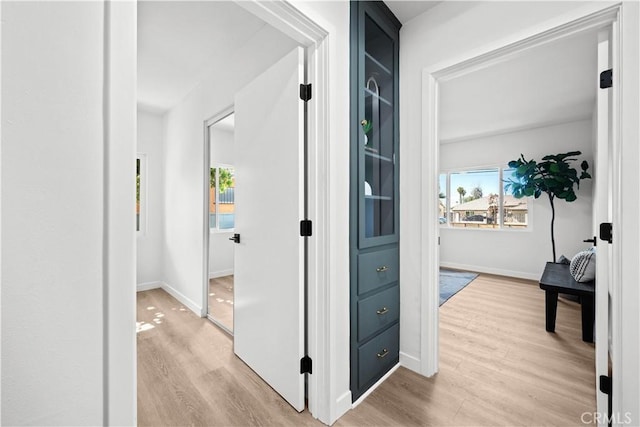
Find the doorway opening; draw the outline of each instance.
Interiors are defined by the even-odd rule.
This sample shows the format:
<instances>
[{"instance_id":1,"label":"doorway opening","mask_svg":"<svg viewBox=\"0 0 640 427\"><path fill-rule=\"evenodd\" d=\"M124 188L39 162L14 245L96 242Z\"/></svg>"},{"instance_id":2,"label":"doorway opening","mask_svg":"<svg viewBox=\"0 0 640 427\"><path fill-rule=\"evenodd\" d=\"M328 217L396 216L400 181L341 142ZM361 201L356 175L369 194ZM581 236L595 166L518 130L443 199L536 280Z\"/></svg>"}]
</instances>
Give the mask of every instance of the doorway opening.
<instances>
[{"instance_id":1,"label":"doorway opening","mask_svg":"<svg viewBox=\"0 0 640 427\"><path fill-rule=\"evenodd\" d=\"M537 285L545 263L552 256L549 235L550 210L548 199L531 200L521 209L515 209L503 187L504 176L509 173L508 162L523 155L537 160L546 155L578 150L584 154L575 166L579 169L583 159L589 162L594 180L580 185L577 202L562 207L567 225L562 231L563 247L558 251L569 258L575 253L590 246L582 241L593 238L598 209L595 186L609 175L607 162L596 162L603 150L612 162L611 146L599 139L596 114L599 98L598 75L603 69L599 60L599 44L602 33L616 33L610 29L616 12L612 9L584 19L579 30L574 26L549 31L459 63L425 72L425 100L432 109L428 119L435 130L426 134L427 142L433 142L433 149L427 150L434 159L423 162L437 176L428 176L429 187L440 194L427 204L429 223L424 226L434 234L425 240L427 252L435 249L427 282L434 284L423 295L423 317L434 326L423 336L424 374L431 375L446 364L444 352L438 357L438 348L444 346L443 330L438 331L448 306L438 310L438 268L442 266L496 275L469 285L467 295L488 281L504 282L503 276L517 277L516 281L528 281L529 289L542 295ZM483 303L484 312L476 315L481 316L495 308L497 315L492 323L500 330L513 326L503 315L514 309L509 298L499 304ZM599 370L598 358L591 347L588 352L588 389L591 408L601 410L601 396L593 387L593 364ZM529 319L542 324L533 332L547 338L544 322L544 296L541 303ZM545 73L537 73L536 67L555 55L554 48L560 53L549 70L553 70L553 77L548 81L540 78ZM517 309L511 313L516 322L526 322L514 332L526 335L527 313ZM499 339L495 337L487 342L495 354L489 356L489 362L500 359ZM578 57L588 51L588 62L577 68L563 60ZM519 97L523 92L513 85L521 77L528 78L528 97ZM588 89L579 90L573 104L565 101L571 100L571 89L581 82L590 85ZM454 96L471 95L464 103L453 106L448 104ZM500 127L493 129L483 128L490 120L497 112ZM580 340L580 310L578 305L576 339L578 345L585 345ZM538 270L527 269L526 264L542 257ZM481 182L489 175L493 175L494 189ZM553 87L552 96L541 103L538 98ZM537 51L543 54L538 59L528 58ZM541 242L524 244L540 235ZM502 354L518 355L521 348ZM500 67L514 74L501 74ZM484 330L478 321L475 325L478 331ZM531 359L525 351L521 360ZM499 291L494 300L500 301L502 296ZM543 80L547 86L535 86ZM474 298L472 306L481 302ZM513 119L534 121L525 123ZM521 341L520 347L530 345Z\"/></svg>"},{"instance_id":2,"label":"doorway opening","mask_svg":"<svg viewBox=\"0 0 640 427\"><path fill-rule=\"evenodd\" d=\"M210 152L209 177L209 241L208 264L209 277L207 299L207 317L226 332L233 335L234 292L234 248L233 238L235 227L235 173L233 153L234 133L234 115L233 112L208 124L206 134Z\"/></svg>"}]
</instances>

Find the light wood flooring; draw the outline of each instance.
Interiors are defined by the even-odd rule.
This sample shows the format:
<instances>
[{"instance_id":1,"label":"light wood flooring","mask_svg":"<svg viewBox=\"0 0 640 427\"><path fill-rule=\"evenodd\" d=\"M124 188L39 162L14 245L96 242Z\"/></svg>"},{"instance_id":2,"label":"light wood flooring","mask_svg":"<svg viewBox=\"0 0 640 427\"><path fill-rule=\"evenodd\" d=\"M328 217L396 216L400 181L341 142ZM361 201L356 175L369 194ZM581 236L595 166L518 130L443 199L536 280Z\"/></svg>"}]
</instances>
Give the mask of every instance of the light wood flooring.
<instances>
[{"instance_id":1,"label":"light wood flooring","mask_svg":"<svg viewBox=\"0 0 640 427\"><path fill-rule=\"evenodd\" d=\"M222 277L209 279L209 292L208 297L209 313L214 319L220 323L230 331L233 332L234 276L232 275Z\"/></svg>"},{"instance_id":2,"label":"light wood flooring","mask_svg":"<svg viewBox=\"0 0 640 427\"><path fill-rule=\"evenodd\" d=\"M440 372L432 378L425 378L401 367L362 403L339 419L336 426L448 426L581 425L580 414L595 411L594 346L581 341L580 309L578 304L559 299L556 332L550 335L544 329L544 295L535 282L492 276L483 274L442 306L440 313ZM298 414L232 353L232 338L205 319L199 318L161 289L138 293L138 420L140 425L198 425L239 426L262 425L322 425L306 412Z\"/></svg>"}]
</instances>

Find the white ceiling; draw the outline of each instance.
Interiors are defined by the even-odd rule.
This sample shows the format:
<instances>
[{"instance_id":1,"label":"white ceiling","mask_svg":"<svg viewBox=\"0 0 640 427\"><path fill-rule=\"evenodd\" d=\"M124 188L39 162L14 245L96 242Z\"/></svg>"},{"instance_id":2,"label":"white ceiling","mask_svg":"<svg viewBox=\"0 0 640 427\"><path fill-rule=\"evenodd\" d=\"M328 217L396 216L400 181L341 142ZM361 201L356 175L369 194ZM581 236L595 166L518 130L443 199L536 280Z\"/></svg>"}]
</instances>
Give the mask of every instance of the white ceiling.
<instances>
[{"instance_id":1,"label":"white ceiling","mask_svg":"<svg viewBox=\"0 0 640 427\"><path fill-rule=\"evenodd\" d=\"M513 59L443 82L440 86L439 134L441 142L445 142L572 121L591 118L595 102L598 78L596 63L597 34L591 33L572 37L539 47Z\"/></svg>"},{"instance_id":2,"label":"white ceiling","mask_svg":"<svg viewBox=\"0 0 640 427\"><path fill-rule=\"evenodd\" d=\"M260 37L261 31L265 31L265 23L233 2L225 1L201 1L197 2L169 1L138 1L138 105L143 109L159 112L167 111L181 100L200 82L228 64L233 54L254 37ZM291 40L277 31L271 31L276 34L275 45L278 45L278 33L282 38L282 43L290 44Z\"/></svg>"},{"instance_id":3,"label":"white ceiling","mask_svg":"<svg viewBox=\"0 0 640 427\"><path fill-rule=\"evenodd\" d=\"M385 3L398 19L403 24L435 6L443 1L435 1L415 0L411 1L401 0L385 0Z\"/></svg>"}]
</instances>

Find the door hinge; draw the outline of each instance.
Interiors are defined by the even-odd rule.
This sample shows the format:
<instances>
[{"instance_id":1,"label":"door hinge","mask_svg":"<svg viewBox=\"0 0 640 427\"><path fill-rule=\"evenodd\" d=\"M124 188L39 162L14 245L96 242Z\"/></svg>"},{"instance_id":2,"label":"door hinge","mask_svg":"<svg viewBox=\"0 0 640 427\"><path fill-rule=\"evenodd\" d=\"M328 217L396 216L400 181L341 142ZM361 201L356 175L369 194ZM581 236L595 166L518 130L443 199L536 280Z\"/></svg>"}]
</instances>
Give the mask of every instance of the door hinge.
<instances>
[{"instance_id":1,"label":"door hinge","mask_svg":"<svg viewBox=\"0 0 640 427\"><path fill-rule=\"evenodd\" d=\"M312 374L312 360L308 355L303 357L300 361L300 374L304 374L307 373Z\"/></svg>"},{"instance_id":2,"label":"door hinge","mask_svg":"<svg viewBox=\"0 0 640 427\"><path fill-rule=\"evenodd\" d=\"M600 73L600 87L601 89L610 88L612 87L612 69L610 69L604 71Z\"/></svg>"},{"instance_id":3,"label":"door hinge","mask_svg":"<svg viewBox=\"0 0 640 427\"><path fill-rule=\"evenodd\" d=\"M305 237L312 236L312 221L307 219L300 221L300 236Z\"/></svg>"},{"instance_id":4,"label":"door hinge","mask_svg":"<svg viewBox=\"0 0 640 427\"><path fill-rule=\"evenodd\" d=\"M300 99L306 102L310 100L312 96L312 85L310 84L300 84Z\"/></svg>"},{"instance_id":5,"label":"door hinge","mask_svg":"<svg viewBox=\"0 0 640 427\"><path fill-rule=\"evenodd\" d=\"M601 240L606 241L609 243L612 243L612 223L601 223L600 225L599 232L599 236Z\"/></svg>"},{"instance_id":6,"label":"door hinge","mask_svg":"<svg viewBox=\"0 0 640 427\"><path fill-rule=\"evenodd\" d=\"M610 395L612 388L612 386L611 377L603 375L602 374L599 378L599 390L603 393Z\"/></svg>"}]
</instances>

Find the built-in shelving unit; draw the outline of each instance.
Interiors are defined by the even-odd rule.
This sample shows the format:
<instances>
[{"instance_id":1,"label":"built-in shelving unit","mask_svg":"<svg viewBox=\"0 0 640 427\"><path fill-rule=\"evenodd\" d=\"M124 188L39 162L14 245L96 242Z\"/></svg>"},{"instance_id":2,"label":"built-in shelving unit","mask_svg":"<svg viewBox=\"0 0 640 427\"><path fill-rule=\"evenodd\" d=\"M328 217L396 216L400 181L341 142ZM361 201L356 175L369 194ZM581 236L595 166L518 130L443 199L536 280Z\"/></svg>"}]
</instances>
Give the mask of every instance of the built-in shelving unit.
<instances>
[{"instance_id":1,"label":"built-in shelving unit","mask_svg":"<svg viewBox=\"0 0 640 427\"><path fill-rule=\"evenodd\" d=\"M355 1L351 3L351 113L351 155L350 254L351 276L350 292L351 324L351 388L353 400L357 399L399 361L399 316L398 185L398 61L400 24L383 2Z\"/></svg>"}]
</instances>

